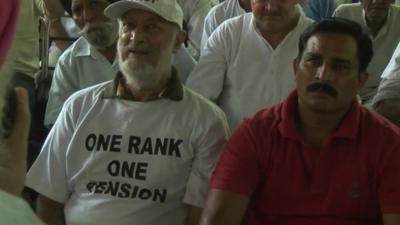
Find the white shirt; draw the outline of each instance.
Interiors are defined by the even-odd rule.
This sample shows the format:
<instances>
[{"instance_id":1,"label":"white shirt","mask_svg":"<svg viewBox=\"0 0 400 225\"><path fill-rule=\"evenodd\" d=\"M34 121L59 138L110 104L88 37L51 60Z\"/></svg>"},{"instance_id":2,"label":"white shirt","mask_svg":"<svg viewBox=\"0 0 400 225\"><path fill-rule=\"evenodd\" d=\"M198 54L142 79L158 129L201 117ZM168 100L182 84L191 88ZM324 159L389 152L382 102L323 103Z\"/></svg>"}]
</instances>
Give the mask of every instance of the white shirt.
<instances>
[{"instance_id":1,"label":"white shirt","mask_svg":"<svg viewBox=\"0 0 400 225\"><path fill-rule=\"evenodd\" d=\"M53 75L51 87L49 91L49 96L46 108L44 123L46 127L53 124L58 116L64 103L70 95L77 91L96 84L113 79L119 70L119 66L116 59L112 64L97 50L92 46L89 43L85 38L81 37L76 41L60 56Z\"/></svg>"},{"instance_id":2,"label":"white shirt","mask_svg":"<svg viewBox=\"0 0 400 225\"><path fill-rule=\"evenodd\" d=\"M400 42L399 42L390 60L390 61L382 74L381 78L385 79L389 79L397 77L400 78Z\"/></svg>"},{"instance_id":3,"label":"white shirt","mask_svg":"<svg viewBox=\"0 0 400 225\"><path fill-rule=\"evenodd\" d=\"M193 57L193 58L197 60L199 58L201 41L204 23L204 20L207 14L212 7L217 4L217 0L176 0L181 7L183 11L184 15L184 20L187 25L188 36L189 40L188 47L189 52Z\"/></svg>"},{"instance_id":4,"label":"white shirt","mask_svg":"<svg viewBox=\"0 0 400 225\"><path fill-rule=\"evenodd\" d=\"M221 24L226 20L246 13L244 9L240 6L239 0L226 0L215 6L210 10L205 19L203 33L201 41L201 50L203 49L209 37L214 30Z\"/></svg>"},{"instance_id":5,"label":"white shirt","mask_svg":"<svg viewBox=\"0 0 400 225\"><path fill-rule=\"evenodd\" d=\"M373 105L377 106L376 105L376 104L383 100L390 99L399 99L398 103L396 104L400 104L400 41L389 63L383 73L381 78L383 79L380 84L377 93L374 98L373 101Z\"/></svg>"},{"instance_id":6,"label":"white shirt","mask_svg":"<svg viewBox=\"0 0 400 225\"><path fill-rule=\"evenodd\" d=\"M371 102L373 97L376 93L380 82L382 73L386 67L396 47L400 40L400 30L399 26L400 16L400 7L398 6L392 5L389 10L388 18L384 26L383 26L375 37L371 37L373 44L374 55L367 69L369 76L367 81L359 93L364 104L368 106ZM334 16L350 19L358 23L366 30L368 29L364 14L365 14L361 4L359 3L355 3L353 4L344 4L339 6L334 13Z\"/></svg>"},{"instance_id":7,"label":"white shirt","mask_svg":"<svg viewBox=\"0 0 400 225\"><path fill-rule=\"evenodd\" d=\"M287 34L283 41L274 50L259 33L256 28L254 18L252 13L248 13L243 15L227 20L216 29L209 38L199 62L195 69L189 76L187 83L189 87L220 105L227 115L228 121L232 130L236 128L241 121L243 117L251 116L260 109L271 106L282 101L295 86L293 69L291 65L298 52L298 41L301 34L313 21L300 14L299 20L297 25L291 32Z\"/></svg>"},{"instance_id":8,"label":"white shirt","mask_svg":"<svg viewBox=\"0 0 400 225\"><path fill-rule=\"evenodd\" d=\"M187 213L188 205L203 207L208 187L208 180L229 135L229 129L223 112L214 104L183 86L183 99L175 101L165 97L150 101L138 102L108 97L104 94L115 84L110 81L77 92L67 100L58 119L51 130L37 159L29 171L27 177L26 184L43 195L64 205L66 225L85 225L89 224L104 225L128 225L132 224L145 225L184 225Z\"/></svg>"}]
</instances>

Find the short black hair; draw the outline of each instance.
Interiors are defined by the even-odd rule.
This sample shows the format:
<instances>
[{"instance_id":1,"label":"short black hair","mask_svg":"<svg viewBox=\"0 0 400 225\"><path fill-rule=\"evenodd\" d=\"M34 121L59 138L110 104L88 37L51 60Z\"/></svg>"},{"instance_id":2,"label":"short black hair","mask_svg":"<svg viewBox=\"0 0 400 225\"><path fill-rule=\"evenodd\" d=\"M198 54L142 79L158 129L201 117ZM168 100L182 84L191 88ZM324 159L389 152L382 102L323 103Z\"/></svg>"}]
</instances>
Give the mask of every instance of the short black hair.
<instances>
[{"instance_id":1,"label":"short black hair","mask_svg":"<svg viewBox=\"0 0 400 225\"><path fill-rule=\"evenodd\" d=\"M373 49L372 42L370 38L368 33L364 31L362 27L357 23L353 21L347 19L335 17L329 17L313 24L304 31L300 37L299 44L299 49L298 58L301 58L308 40L310 39L310 37L318 33L338 33L347 34L351 36L355 39L358 48L357 52L358 54L359 68L359 72L365 71L372 58L373 54Z\"/></svg>"}]
</instances>

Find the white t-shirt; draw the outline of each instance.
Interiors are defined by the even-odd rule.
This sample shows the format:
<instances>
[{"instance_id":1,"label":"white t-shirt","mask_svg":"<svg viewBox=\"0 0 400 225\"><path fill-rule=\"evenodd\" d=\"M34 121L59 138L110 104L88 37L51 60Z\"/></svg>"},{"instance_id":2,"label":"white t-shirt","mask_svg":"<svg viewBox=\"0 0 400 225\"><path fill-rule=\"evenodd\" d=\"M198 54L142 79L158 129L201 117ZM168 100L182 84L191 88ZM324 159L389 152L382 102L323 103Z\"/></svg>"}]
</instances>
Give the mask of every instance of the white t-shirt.
<instances>
[{"instance_id":1,"label":"white t-shirt","mask_svg":"<svg viewBox=\"0 0 400 225\"><path fill-rule=\"evenodd\" d=\"M64 205L66 225L82 225L86 224L107 225L126 225L130 224L151 225L184 225L189 204L202 208L207 191L208 180L229 135L229 129L223 112L214 104L183 86L183 100L177 101L165 98L144 102L129 101L118 98L107 98L105 93L113 88L114 83L110 81L77 92L67 100L60 115L45 141L42 151L28 173L26 184L43 195Z\"/></svg>"},{"instance_id":2,"label":"white t-shirt","mask_svg":"<svg viewBox=\"0 0 400 225\"><path fill-rule=\"evenodd\" d=\"M246 13L244 9L240 6L239 0L225 0L225 1L213 7L209 12L206 17L204 23L204 27L201 42L201 52L204 47L209 37L216 28L226 20L243 14Z\"/></svg>"},{"instance_id":3,"label":"white t-shirt","mask_svg":"<svg viewBox=\"0 0 400 225\"><path fill-rule=\"evenodd\" d=\"M200 47L203 29L204 24L204 20L207 14L212 7L217 4L217 0L176 0L181 7L183 11L184 15L184 20L187 25L188 36L189 40L189 44L188 48L189 52L193 57L194 59L198 60L200 52Z\"/></svg>"},{"instance_id":4,"label":"white t-shirt","mask_svg":"<svg viewBox=\"0 0 400 225\"><path fill-rule=\"evenodd\" d=\"M232 130L236 128L241 121L243 117L251 116L256 112L262 108L269 107L282 101L295 86L292 65L293 59L297 56L298 50L298 41L301 34L313 21L301 15L297 25L291 32L287 34L284 40L274 50L270 45L259 33L256 28L254 18L252 13L249 13L227 20L216 29L209 38L199 62L197 66L189 76L187 82L187 86L220 105L227 115L228 121Z\"/></svg>"},{"instance_id":5,"label":"white t-shirt","mask_svg":"<svg viewBox=\"0 0 400 225\"><path fill-rule=\"evenodd\" d=\"M373 97L376 93L380 82L382 73L386 67L396 47L400 40L400 30L399 26L400 16L400 7L393 5L390 8L388 18L384 26L381 28L376 37L372 37L374 55L367 69L369 76L367 81L359 93L364 104L368 106L371 102ZM360 3L356 3L352 4L344 4L339 6L334 13L334 16L353 20L361 25L365 30L369 30L364 16L364 11Z\"/></svg>"}]
</instances>

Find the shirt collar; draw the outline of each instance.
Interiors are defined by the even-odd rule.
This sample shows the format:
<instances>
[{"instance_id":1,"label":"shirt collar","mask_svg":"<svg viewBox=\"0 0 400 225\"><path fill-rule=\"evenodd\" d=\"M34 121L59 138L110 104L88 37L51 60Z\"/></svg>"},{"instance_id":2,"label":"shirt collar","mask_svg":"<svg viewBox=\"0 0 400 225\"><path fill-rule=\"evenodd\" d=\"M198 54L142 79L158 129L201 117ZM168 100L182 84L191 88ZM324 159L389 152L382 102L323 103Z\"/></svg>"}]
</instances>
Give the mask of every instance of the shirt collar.
<instances>
[{"instance_id":1,"label":"shirt collar","mask_svg":"<svg viewBox=\"0 0 400 225\"><path fill-rule=\"evenodd\" d=\"M176 69L172 67L172 74L171 78L169 82L163 91L161 91L157 97L146 100L146 101L150 101L155 100L162 98L167 98L174 101L179 101L183 99L183 86L179 79ZM103 93L103 98L118 98L128 100L133 100L133 96L129 92L125 91L124 84L124 75L120 72L118 72L111 85L106 88Z\"/></svg>"},{"instance_id":2,"label":"shirt collar","mask_svg":"<svg viewBox=\"0 0 400 225\"><path fill-rule=\"evenodd\" d=\"M281 115L282 120L278 127L280 133L284 137L296 140L301 140L300 136L297 129L296 122L298 99L298 95L296 91L291 92L282 106ZM356 139L358 132L359 125L360 121L361 107L355 99L350 108L337 130L333 133L332 137L337 138Z\"/></svg>"},{"instance_id":3,"label":"shirt collar","mask_svg":"<svg viewBox=\"0 0 400 225\"><path fill-rule=\"evenodd\" d=\"M90 44L84 37L80 37L77 41L77 49L76 56L88 56L92 55L93 50Z\"/></svg>"}]
</instances>

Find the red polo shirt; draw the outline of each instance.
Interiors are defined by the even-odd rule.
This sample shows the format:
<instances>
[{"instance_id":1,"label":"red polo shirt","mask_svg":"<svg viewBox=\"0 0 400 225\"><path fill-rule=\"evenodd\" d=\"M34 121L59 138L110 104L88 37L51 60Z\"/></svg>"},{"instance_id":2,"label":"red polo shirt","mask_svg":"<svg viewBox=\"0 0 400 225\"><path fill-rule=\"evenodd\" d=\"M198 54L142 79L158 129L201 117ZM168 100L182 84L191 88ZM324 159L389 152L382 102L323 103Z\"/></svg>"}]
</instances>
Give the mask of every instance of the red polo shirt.
<instances>
[{"instance_id":1,"label":"red polo shirt","mask_svg":"<svg viewBox=\"0 0 400 225\"><path fill-rule=\"evenodd\" d=\"M268 109L258 112L253 118L245 120L226 145L224 152L215 170L209 188L223 190L244 195L251 198L249 213L250 217L245 224L253 224L254 220L260 225L269 224L308 225L316 224L361 225L381 223L381 213L400 213L400 130L378 115L369 111L355 102L336 131L322 149L316 150L303 142L295 126L295 115L297 104L297 92L292 92L285 102Z\"/></svg>"}]
</instances>

